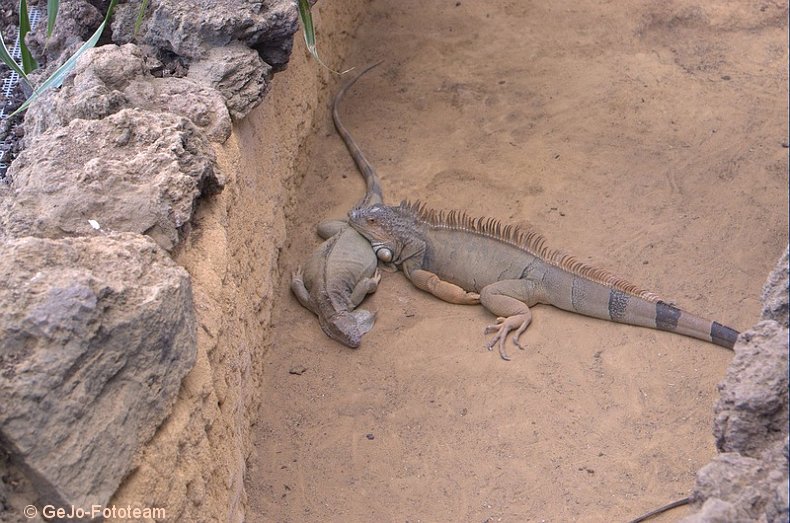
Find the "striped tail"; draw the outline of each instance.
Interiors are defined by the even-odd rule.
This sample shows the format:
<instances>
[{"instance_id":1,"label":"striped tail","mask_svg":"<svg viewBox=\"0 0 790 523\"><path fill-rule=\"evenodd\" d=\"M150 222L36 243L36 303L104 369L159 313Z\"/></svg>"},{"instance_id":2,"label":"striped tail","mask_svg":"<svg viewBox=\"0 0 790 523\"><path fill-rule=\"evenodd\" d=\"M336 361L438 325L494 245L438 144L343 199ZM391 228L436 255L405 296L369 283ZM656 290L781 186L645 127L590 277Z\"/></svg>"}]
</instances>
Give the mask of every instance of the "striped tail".
<instances>
[{"instance_id":1,"label":"striped tail","mask_svg":"<svg viewBox=\"0 0 790 523\"><path fill-rule=\"evenodd\" d=\"M673 332L704 340L732 350L740 333L731 328L714 321L706 320L661 301L654 303L655 324L657 329Z\"/></svg>"},{"instance_id":2,"label":"striped tail","mask_svg":"<svg viewBox=\"0 0 790 523\"><path fill-rule=\"evenodd\" d=\"M628 286L618 284L619 288L592 281L579 275L561 274L555 281L554 291L548 294L554 298L549 303L560 308L585 315L626 324L651 328L675 333L710 342L729 349L733 349L740 332L714 321L707 320L678 308L662 300L654 294L647 291L641 291L637 294L627 291ZM562 287L565 292L557 292Z\"/></svg>"},{"instance_id":3,"label":"striped tail","mask_svg":"<svg viewBox=\"0 0 790 523\"><path fill-rule=\"evenodd\" d=\"M366 158L348 130L343 125L339 115L338 108L343 97L346 92L359 78L372 69L382 63L381 61L369 65L364 68L353 78L341 87L336 94L333 101L332 114L335 127L343 140L358 169L362 175L366 183L366 194L354 207L368 207L378 203L383 203L383 194L375 171L370 163Z\"/></svg>"},{"instance_id":4,"label":"striped tail","mask_svg":"<svg viewBox=\"0 0 790 523\"><path fill-rule=\"evenodd\" d=\"M608 318L612 321L633 325L642 326L675 333L710 342L732 350L739 335L738 331L714 321L707 320L678 308L661 300L652 301L625 293L615 289L609 289L608 303L605 308Z\"/></svg>"}]
</instances>

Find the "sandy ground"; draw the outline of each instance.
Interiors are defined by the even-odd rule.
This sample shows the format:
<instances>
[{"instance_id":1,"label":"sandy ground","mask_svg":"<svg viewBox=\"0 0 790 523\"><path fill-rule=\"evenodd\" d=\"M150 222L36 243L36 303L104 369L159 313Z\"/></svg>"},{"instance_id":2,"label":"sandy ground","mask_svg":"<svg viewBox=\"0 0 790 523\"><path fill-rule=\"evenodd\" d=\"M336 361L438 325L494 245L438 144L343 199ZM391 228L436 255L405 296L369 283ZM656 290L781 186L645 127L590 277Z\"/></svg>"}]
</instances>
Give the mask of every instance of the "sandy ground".
<instances>
[{"instance_id":1,"label":"sandy ground","mask_svg":"<svg viewBox=\"0 0 790 523\"><path fill-rule=\"evenodd\" d=\"M386 59L348 94L344 119L379 172L388 202L419 198L436 208L457 208L519 224L533 223L556 246L652 289L686 309L744 330L758 319L760 289L787 239L787 7L781 2L586 2L576 3L373 0L366 21L356 29L355 50L337 68ZM263 401L247 483L251 521L622 521L689 493L697 469L716 454L711 429L716 386L733 354L719 347L675 335L591 319L547 307L537 307L527 335L528 351L511 348L511 363L484 349L483 327L494 319L482 308L446 304L413 288L400 274L385 274L379 291L362 306L379 311L376 326L356 352L329 340L288 291L288 274L319 242L313 230L318 219L343 216L364 188L326 113L322 128L305 147L305 173L288 232L290 247L281 254L281 298L275 307L272 350L266 355ZM678 508L662 520L673 521L685 512Z\"/></svg>"}]
</instances>

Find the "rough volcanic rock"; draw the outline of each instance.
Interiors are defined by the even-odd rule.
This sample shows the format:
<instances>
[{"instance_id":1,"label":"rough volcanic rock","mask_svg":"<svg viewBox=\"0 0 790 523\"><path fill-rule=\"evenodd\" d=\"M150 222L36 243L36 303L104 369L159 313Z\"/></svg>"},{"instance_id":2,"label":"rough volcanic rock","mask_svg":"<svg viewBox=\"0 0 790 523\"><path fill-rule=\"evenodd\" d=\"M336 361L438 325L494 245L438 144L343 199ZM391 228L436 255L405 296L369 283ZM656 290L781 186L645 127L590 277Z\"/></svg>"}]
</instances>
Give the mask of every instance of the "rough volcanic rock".
<instances>
[{"instance_id":1,"label":"rough volcanic rock","mask_svg":"<svg viewBox=\"0 0 790 523\"><path fill-rule=\"evenodd\" d=\"M785 328L790 328L790 305L788 300L788 296L790 284L790 278L788 272L788 249L786 249L776 268L771 274L763 289L761 300L763 304L762 318L773 320Z\"/></svg>"},{"instance_id":2,"label":"rough volcanic rock","mask_svg":"<svg viewBox=\"0 0 790 523\"><path fill-rule=\"evenodd\" d=\"M93 227L88 220L95 220L104 231L125 231L147 234L168 251L178 243L182 229L190 220L196 200L201 194L213 192L225 182L217 175L213 151L205 138L188 119L168 113L161 114L137 109L123 109L102 120L72 120L69 125L35 137L9 170L10 194L0 202L0 236L16 237L31 236L55 238L93 234Z\"/></svg>"},{"instance_id":3,"label":"rough volcanic rock","mask_svg":"<svg viewBox=\"0 0 790 523\"><path fill-rule=\"evenodd\" d=\"M261 99L267 90L271 76L271 67L260 60L256 52L242 45L236 44L218 48L214 48L207 52L206 59L194 62L189 69L188 78L205 83L221 93L231 115L236 119L242 119Z\"/></svg>"},{"instance_id":4,"label":"rough volcanic rock","mask_svg":"<svg viewBox=\"0 0 790 523\"><path fill-rule=\"evenodd\" d=\"M256 2L237 0L214 2L210 0L154 0L150 4L139 32L135 36L133 28L137 16L138 4L118 5L113 24L113 40L118 43L136 42L140 45L155 50L151 53L158 56L166 54L184 58L189 70L189 78L218 89L228 104L228 109L234 118L243 118L263 97L267 91L272 72L283 69L287 64L291 52L294 33L298 28L296 3L290 0L267 0Z\"/></svg>"},{"instance_id":5,"label":"rough volcanic rock","mask_svg":"<svg viewBox=\"0 0 790 523\"><path fill-rule=\"evenodd\" d=\"M698 471L696 483L692 499L703 502L699 512L682 520L685 523L701 523L747 521L780 522L788 522L788 478L787 439L783 444L770 446L759 458L748 457L737 453L721 453L710 463Z\"/></svg>"},{"instance_id":6,"label":"rough volcanic rock","mask_svg":"<svg viewBox=\"0 0 790 523\"><path fill-rule=\"evenodd\" d=\"M44 93L27 111L25 123L28 139L43 133L49 128L65 126L74 119L101 119L117 112L124 108L136 108L159 112L168 112L187 118L207 135L210 140L224 142L231 133L230 116L220 93L201 82L176 77L156 78L149 73L150 61L135 44L127 44L122 46L108 45L88 50L78 61L73 74L66 79L61 89Z\"/></svg>"},{"instance_id":7,"label":"rough volcanic rock","mask_svg":"<svg viewBox=\"0 0 790 523\"><path fill-rule=\"evenodd\" d=\"M59 4L57 21L50 36L46 35L47 25L46 18L42 18L39 23L32 32L28 34L26 41L32 53L40 59L49 64L60 64L70 57L85 41L90 38L102 22L105 14L89 2L84 0L61 0ZM40 3L43 12L43 3Z\"/></svg>"},{"instance_id":8,"label":"rough volcanic rock","mask_svg":"<svg viewBox=\"0 0 790 523\"><path fill-rule=\"evenodd\" d=\"M745 521L786 522L790 521L790 505L788 501L788 415L790 402L788 396L788 253L787 249L764 287L762 321L741 335L735 349L736 354L719 389L721 395L715 410L714 434L720 454L710 463L698 471L695 487L691 497L700 511L682 520L686 523Z\"/></svg>"},{"instance_id":9,"label":"rough volcanic rock","mask_svg":"<svg viewBox=\"0 0 790 523\"><path fill-rule=\"evenodd\" d=\"M54 240L27 237L0 244L0 303L14 305L0 310L0 439L34 486L41 501L62 506L105 505L134 464L135 455L169 413L183 378L194 364L196 327L189 276L149 238L133 234L104 235L97 233L92 237Z\"/></svg>"},{"instance_id":10,"label":"rough volcanic rock","mask_svg":"<svg viewBox=\"0 0 790 523\"><path fill-rule=\"evenodd\" d=\"M267 0L251 2L247 0L228 0L221 2L210 0L151 0L138 34L135 38L133 29L139 6L137 2L118 6L113 23L113 38L116 43L125 43L133 40L139 43L166 50L193 60L203 58L210 49L225 46L237 41L258 51L262 60L277 69L283 68L287 63L291 52L293 35L298 27L298 15L295 2L291 0Z\"/></svg>"},{"instance_id":11,"label":"rough volcanic rock","mask_svg":"<svg viewBox=\"0 0 790 523\"><path fill-rule=\"evenodd\" d=\"M778 442L783 443L787 435L788 417L788 330L772 320L763 320L741 336L735 356L728 369L724 381L719 384L720 398L717 405L714 426L717 447L720 452L737 452L745 456L757 457L763 449Z\"/></svg>"}]
</instances>

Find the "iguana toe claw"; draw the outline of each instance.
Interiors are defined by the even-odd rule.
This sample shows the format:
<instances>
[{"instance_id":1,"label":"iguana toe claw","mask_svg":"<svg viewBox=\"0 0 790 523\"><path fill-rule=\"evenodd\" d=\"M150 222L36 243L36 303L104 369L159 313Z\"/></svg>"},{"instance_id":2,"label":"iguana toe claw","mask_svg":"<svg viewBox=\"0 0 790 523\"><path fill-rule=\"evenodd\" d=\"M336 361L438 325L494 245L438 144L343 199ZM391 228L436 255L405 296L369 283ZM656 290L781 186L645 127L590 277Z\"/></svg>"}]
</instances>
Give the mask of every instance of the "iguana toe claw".
<instances>
[{"instance_id":1,"label":"iguana toe claw","mask_svg":"<svg viewBox=\"0 0 790 523\"><path fill-rule=\"evenodd\" d=\"M526 348L519 342L519 337L527 328L531 320L531 314L520 314L508 317L499 317L496 324L487 326L485 330L486 333L496 332L496 335L485 345L490 351L498 342L500 355L504 360L509 361L510 359L505 350L505 344L507 337L510 332L514 331L513 342L520 349L524 350Z\"/></svg>"},{"instance_id":2,"label":"iguana toe claw","mask_svg":"<svg viewBox=\"0 0 790 523\"><path fill-rule=\"evenodd\" d=\"M292 280L303 280L303 271L302 266L297 266L292 272Z\"/></svg>"},{"instance_id":3,"label":"iguana toe claw","mask_svg":"<svg viewBox=\"0 0 790 523\"><path fill-rule=\"evenodd\" d=\"M503 322L507 319L503 317L498 317L496 320L496 324L489 325L484 328L484 334L488 334L499 331ZM492 348L495 341L494 341L493 340L490 344Z\"/></svg>"},{"instance_id":4,"label":"iguana toe claw","mask_svg":"<svg viewBox=\"0 0 790 523\"><path fill-rule=\"evenodd\" d=\"M528 322L524 322L516 331L513 337L513 342L518 348L522 350L526 350L526 348L520 341L520 337L525 331L529 324Z\"/></svg>"},{"instance_id":5,"label":"iguana toe claw","mask_svg":"<svg viewBox=\"0 0 790 523\"><path fill-rule=\"evenodd\" d=\"M487 334L493 332L497 332L499 333L486 343L486 347L489 351L493 350L493 347L498 344L499 353L501 358L506 361L510 361L510 358L507 354L505 347L505 343L509 330L503 330L501 320L505 321L504 318L498 318L498 325L490 325L486 327L484 332Z\"/></svg>"}]
</instances>

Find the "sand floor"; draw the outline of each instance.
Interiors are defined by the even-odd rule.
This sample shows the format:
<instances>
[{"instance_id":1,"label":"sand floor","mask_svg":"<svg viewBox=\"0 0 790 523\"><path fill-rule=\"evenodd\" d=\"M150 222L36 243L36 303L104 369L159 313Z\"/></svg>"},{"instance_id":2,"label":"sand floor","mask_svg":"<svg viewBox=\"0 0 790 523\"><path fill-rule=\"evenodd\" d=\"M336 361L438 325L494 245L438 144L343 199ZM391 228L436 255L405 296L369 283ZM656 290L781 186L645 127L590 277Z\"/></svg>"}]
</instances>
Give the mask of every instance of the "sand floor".
<instances>
[{"instance_id":1,"label":"sand floor","mask_svg":"<svg viewBox=\"0 0 790 523\"><path fill-rule=\"evenodd\" d=\"M787 6L779 2L561 2L373 0L356 32L354 50L336 68L387 60L349 92L342 112L346 123L378 170L388 202L419 198L435 208L453 208L538 228L557 247L651 289L684 308L743 330L758 319L760 289L787 242ZM342 216L363 192L363 184L331 124L328 109L322 127L305 147L305 174L288 228L289 248L281 254L281 297L275 307L272 349L266 354L263 402L247 482L250 504L249 521L511 521L622 521L689 493L697 470L716 453L711 432L716 386L733 354L713 345L675 335L587 318L545 306L535 308L526 352L511 348L511 363L484 349L483 327L494 320L482 307L450 305L415 289L398 273L385 273L380 289L362 305L378 312L377 324L355 351L327 339L312 316L288 292L289 273L319 242L313 230L318 219ZM687 509L678 509L656 521L674 521Z\"/></svg>"}]
</instances>

